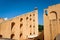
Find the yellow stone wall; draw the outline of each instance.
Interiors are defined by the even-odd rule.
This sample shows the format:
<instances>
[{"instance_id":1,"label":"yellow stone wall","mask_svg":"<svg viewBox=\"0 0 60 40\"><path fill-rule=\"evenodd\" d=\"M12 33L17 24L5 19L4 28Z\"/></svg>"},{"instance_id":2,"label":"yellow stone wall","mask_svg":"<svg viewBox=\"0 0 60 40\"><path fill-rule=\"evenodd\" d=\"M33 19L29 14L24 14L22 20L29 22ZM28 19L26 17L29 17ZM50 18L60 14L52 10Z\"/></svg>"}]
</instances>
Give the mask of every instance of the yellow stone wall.
<instances>
[{"instance_id":1,"label":"yellow stone wall","mask_svg":"<svg viewBox=\"0 0 60 40\"><path fill-rule=\"evenodd\" d=\"M13 39L17 40L21 40L30 38L30 36L38 36L38 10L33 10L35 11L29 12L27 13L13 18L11 19L5 20L4 22L0 23L0 37L5 38L9 38ZM12 35L12 38L11 37Z\"/></svg>"},{"instance_id":2,"label":"yellow stone wall","mask_svg":"<svg viewBox=\"0 0 60 40\"><path fill-rule=\"evenodd\" d=\"M49 6L47 9L44 10L44 40L54 40L59 33L60 35L60 4L56 4L58 5ZM47 13L47 14L46 15L46 13Z\"/></svg>"},{"instance_id":3,"label":"yellow stone wall","mask_svg":"<svg viewBox=\"0 0 60 40\"><path fill-rule=\"evenodd\" d=\"M0 23L3 23L1 22L6 21L2 18L0 18Z\"/></svg>"}]
</instances>

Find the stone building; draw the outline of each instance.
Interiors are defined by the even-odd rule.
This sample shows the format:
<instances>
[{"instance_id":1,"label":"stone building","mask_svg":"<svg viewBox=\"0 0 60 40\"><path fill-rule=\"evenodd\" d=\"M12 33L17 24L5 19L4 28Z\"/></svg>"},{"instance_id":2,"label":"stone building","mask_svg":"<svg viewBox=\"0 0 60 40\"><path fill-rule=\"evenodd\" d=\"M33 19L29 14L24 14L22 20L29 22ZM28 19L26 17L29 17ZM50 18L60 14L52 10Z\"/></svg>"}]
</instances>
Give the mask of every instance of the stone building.
<instances>
[{"instance_id":1,"label":"stone building","mask_svg":"<svg viewBox=\"0 0 60 40\"><path fill-rule=\"evenodd\" d=\"M1 18L0 19L0 38L8 38L18 40L24 40L30 38L37 37L38 35L38 10L36 9L33 10L35 11L29 12L27 13L13 18L11 19L5 20Z\"/></svg>"},{"instance_id":2,"label":"stone building","mask_svg":"<svg viewBox=\"0 0 60 40\"><path fill-rule=\"evenodd\" d=\"M1 23L6 20L3 20L5 19L0 18L0 23Z\"/></svg>"},{"instance_id":3,"label":"stone building","mask_svg":"<svg viewBox=\"0 0 60 40\"><path fill-rule=\"evenodd\" d=\"M50 6L46 9L44 9L44 40L60 40L60 4L55 4L57 5Z\"/></svg>"}]
</instances>

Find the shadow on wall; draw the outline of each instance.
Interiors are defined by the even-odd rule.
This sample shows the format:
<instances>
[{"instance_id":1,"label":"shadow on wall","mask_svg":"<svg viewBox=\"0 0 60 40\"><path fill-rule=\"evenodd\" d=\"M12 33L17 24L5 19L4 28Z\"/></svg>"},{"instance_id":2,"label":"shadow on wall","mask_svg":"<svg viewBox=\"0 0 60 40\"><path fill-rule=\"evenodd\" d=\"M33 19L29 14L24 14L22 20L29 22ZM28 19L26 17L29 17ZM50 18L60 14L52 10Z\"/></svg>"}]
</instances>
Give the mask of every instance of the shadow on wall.
<instances>
[{"instance_id":1,"label":"shadow on wall","mask_svg":"<svg viewBox=\"0 0 60 40\"><path fill-rule=\"evenodd\" d=\"M60 34L59 34L53 39L56 40L60 40Z\"/></svg>"}]
</instances>

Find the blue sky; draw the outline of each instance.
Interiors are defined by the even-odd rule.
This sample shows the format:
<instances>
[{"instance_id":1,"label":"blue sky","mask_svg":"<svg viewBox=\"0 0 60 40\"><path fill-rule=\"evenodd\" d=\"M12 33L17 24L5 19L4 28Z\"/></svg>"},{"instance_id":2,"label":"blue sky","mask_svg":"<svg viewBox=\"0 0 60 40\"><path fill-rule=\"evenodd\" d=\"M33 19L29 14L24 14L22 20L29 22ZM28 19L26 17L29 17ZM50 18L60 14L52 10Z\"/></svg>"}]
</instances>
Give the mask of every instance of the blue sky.
<instances>
[{"instance_id":1,"label":"blue sky","mask_svg":"<svg viewBox=\"0 0 60 40\"><path fill-rule=\"evenodd\" d=\"M36 6L38 9L38 20L39 24L43 24L43 13L44 9L48 7L49 6L56 4L59 4L60 2L60 0L0 0L0 17L5 18L5 17L10 18L23 14L29 12L33 11Z\"/></svg>"}]
</instances>

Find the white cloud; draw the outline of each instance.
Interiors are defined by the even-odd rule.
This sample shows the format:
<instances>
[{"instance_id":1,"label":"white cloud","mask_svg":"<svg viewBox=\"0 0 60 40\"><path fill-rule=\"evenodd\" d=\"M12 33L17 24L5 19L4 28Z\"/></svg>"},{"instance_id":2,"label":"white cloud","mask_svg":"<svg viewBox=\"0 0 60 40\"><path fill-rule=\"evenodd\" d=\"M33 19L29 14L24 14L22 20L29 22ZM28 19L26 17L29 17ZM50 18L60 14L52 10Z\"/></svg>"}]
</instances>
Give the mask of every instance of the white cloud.
<instances>
[{"instance_id":1,"label":"white cloud","mask_svg":"<svg viewBox=\"0 0 60 40\"><path fill-rule=\"evenodd\" d=\"M5 20L9 19L7 18L7 17L3 19Z\"/></svg>"}]
</instances>

